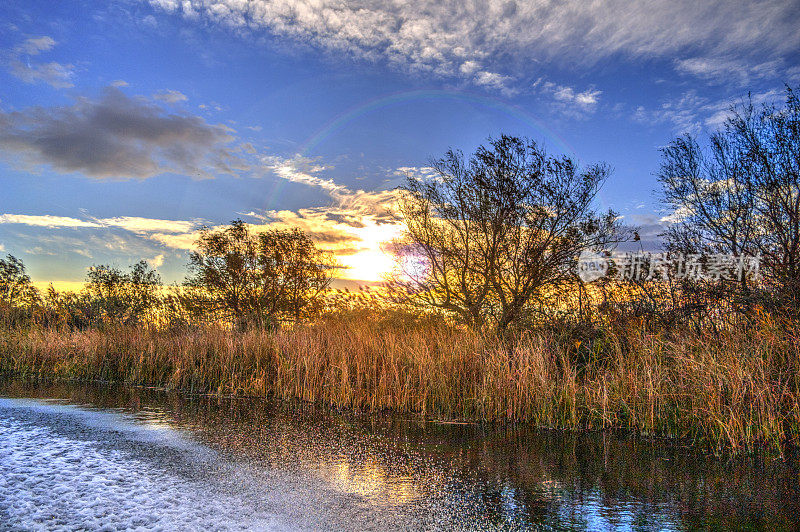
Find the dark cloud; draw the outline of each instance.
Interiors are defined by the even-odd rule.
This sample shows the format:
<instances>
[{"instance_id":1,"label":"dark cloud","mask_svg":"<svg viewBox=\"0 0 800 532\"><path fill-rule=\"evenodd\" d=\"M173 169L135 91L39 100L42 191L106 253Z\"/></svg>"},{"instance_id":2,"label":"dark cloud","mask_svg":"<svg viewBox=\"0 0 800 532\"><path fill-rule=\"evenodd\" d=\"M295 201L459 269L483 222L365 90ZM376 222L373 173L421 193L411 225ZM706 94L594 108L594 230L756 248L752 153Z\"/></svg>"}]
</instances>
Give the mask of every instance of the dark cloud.
<instances>
[{"instance_id":1,"label":"dark cloud","mask_svg":"<svg viewBox=\"0 0 800 532\"><path fill-rule=\"evenodd\" d=\"M317 230L306 230L305 232L315 241L319 243L334 244L357 242L358 238L350 234L344 233L334 229L326 230L321 229Z\"/></svg>"},{"instance_id":2,"label":"dark cloud","mask_svg":"<svg viewBox=\"0 0 800 532\"><path fill-rule=\"evenodd\" d=\"M355 228L361 228L366 227L364 223L360 220L358 216L347 214L330 212L326 214L327 219L334 222L343 224L348 225Z\"/></svg>"},{"instance_id":3,"label":"dark cloud","mask_svg":"<svg viewBox=\"0 0 800 532\"><path fill-rule=\"evenodd\" d=\"M94 178L146 178L168 172L200 177L212 177L216 174L231 174L247 168L245 161L232 153L228 146L234 139L229 128L208 123L196 115L169 113L151 100L128 97L117 87L106 87L99 99L79 98L72 106L54 107L33 107L13 112L0 112L0 155L14 162L30 166L46 165L59 172L79 172Z\"/></svg>"}]
</instances>

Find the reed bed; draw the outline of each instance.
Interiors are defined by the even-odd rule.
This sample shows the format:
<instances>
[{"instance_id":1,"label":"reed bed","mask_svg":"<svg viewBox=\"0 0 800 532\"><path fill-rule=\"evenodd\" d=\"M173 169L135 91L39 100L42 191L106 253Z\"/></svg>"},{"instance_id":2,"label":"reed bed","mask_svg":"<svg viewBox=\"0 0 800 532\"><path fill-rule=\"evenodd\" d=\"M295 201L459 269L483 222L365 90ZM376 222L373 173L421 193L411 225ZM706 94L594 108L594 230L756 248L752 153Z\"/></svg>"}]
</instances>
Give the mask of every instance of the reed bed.
<instances>
[{"instance_id":1,"label":"reed bed","mask_svg":"<svg viewBox=\"0 0 800 532\"><path fill-rule=\"evenodd\" d=\"M371 315L354 313L282 330L237 332L215 327L178 331L139 327L117 327L71 331L41 328L0 330L0 371L23 377L50 380L96 380L165 387L195 393L215 393L299 399L370 412L389 410L443 419L529 422L543 427L565 429L629 429L636 433L684 439L717 452L749 452L764 448L779 454L798 444L800 433L800 342L794 334L767 322L754 330L717 333L684 332L680 335L634 329L607 333L585 345L557 332L528 332L510 342L437 323L415 324L399 323Z\"/></svg>"}]
</instances>

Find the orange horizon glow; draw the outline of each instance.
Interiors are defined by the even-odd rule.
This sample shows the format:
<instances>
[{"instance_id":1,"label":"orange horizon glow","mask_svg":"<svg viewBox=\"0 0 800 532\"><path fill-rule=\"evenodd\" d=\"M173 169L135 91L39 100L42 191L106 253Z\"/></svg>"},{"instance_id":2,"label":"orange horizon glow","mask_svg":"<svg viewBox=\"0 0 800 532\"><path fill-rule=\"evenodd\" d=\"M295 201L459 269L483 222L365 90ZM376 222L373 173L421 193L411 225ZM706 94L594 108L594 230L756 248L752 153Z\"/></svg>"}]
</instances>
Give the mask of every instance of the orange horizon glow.
<instances>
[{"instance_id":1,"label":"orange horizon glow","mask_svg":"<svg viewBox=\"0 0 800 532\"><path fill-rule=\"evenodd\" d=\"M364 227L352 229L354 240L358 242L358 252L339 255L335 247L327 249L333 254L340 267L334 277L334 285L339 284L361 283L369 284L381 281L395 269L396 264L394 256L390 253L384 251L384 247L402 234L402 227L398 224L378 224L371 220L364 220ZM42 293L46 292L51 284L58 291L78 292L85 287L85 281L50 279L46 280L33 280L33 285Z\"/></svg>"}]
</instances>

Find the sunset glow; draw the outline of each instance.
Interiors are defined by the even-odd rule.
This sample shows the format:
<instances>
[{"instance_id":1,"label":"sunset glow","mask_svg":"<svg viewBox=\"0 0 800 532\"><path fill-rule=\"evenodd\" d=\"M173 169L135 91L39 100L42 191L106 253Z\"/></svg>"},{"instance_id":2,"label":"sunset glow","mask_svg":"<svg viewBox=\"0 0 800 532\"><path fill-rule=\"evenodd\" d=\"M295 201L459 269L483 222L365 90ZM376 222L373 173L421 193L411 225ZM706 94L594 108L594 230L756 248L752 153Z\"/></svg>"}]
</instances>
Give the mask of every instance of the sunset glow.
<instances>
[{"instance_id":1,"label":"sunset glow","mask_svg":"<svg viewBox=\"0 0 800 532\"><path fill-rule=\"evenodd\" d=\"M800 0L0 0L0 530L705 530L794 530L800 520L800 165Z\"/></svg>"},{"instance_id":2,"label":"sunset glow","mask_svg":"<svg viewBox=\"0 0 800 532\"><path fill-rule=\"evenodd\" d=\"M354 280L362 280L372 282L380 281L395 268L395 259L393 255L385 250L385 246L402 235L402 227L401 223L376 225L373 221L364 227L355 230L355 234L359 238L362 249L351 255L338 255L337 259L345 268L342 273L343 278Z\"/></svg>"},{"instance_id":3,"label":"sunset glow","mask_svg":"<svg viewBox=\"0 0 800 532\"><path fill-rule=\"evenodd\" d=\"M370 2L368 7L348 3L254 2L143 0L77 5L72 2L11 2L0 7L0 185L0 256L9 253L23 260L36 286L80 287L93 263L125 267L145 258L169 285L185 280L188 255L202 226L218 229L238 218L256 228L299 228L338 259L342 281L376 283L395 266L387 247L403 228L392 202L406 177L432 178L430 162L452 148L467 153L501 133L530 137L553 153L612 164L615 170L598 201L598 207L616 209L626 222L638 225L644 243L652 246L674 217L660 211L653 195L660 147L679 133L703 134L724 122L729 106L750 91L758 104L780 100L784 84L798 81L798 10L789 2L769 5L716 0L696 13L683 2L642 2L638 4L491 2L456 10L416 0L404 3Z\"/></svg>"}]
</instances>

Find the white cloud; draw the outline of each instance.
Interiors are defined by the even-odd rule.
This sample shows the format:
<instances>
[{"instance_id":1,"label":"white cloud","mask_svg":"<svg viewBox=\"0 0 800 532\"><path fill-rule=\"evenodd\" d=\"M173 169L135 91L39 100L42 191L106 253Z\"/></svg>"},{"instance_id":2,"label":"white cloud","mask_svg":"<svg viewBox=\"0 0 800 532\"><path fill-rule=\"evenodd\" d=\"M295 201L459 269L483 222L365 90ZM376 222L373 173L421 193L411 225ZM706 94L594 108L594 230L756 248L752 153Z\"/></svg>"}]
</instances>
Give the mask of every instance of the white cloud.
<instances>
[{"instance_id":1,"label":"white cloud","mask_svg":"<svg viewBox=\"0 0 800 532\"><path fill-rule=\"evenodd\" d=\"M711 57L695 57L680 59L675 62L678 71L721 83L731 80L738 81L742 86L750 84L753 80L763 78L778 77L783 64L782 60L778 59L752 64L738 58L709 56Z\"/></svg>"},{"instance_id":2,"label":"white cloud","mask_svg":"<svg viewBox=\"0 0 800 532\"><path fill-rule=\"evenodd\" d=\"M35 255L62 256L66 253L74 253L90 259L103 256L124 262L133 262L142 257L153 257L147 260L155 268L161 267L170 255L164 247L185 250L193 249L198 236L200 223L196 221L170 220L133 217L91 218L86 219L49 215L0 214L0 224L19 224L48 230L44 231L19 232L24 235L25 253ZM115 228L122 231L108 231Z\"/></svg>"},{"instance_id":3,"label":"white cloud","mask_svg":"<svg viewBox=\"0 0 800 532\"><path fill-rule=\"evenodd\" d=\"M183 233L193 230L200 224L194 221L155 219L140 217L134 217L124 216L108 218L93 218L85 220L69 217L45 215L0 214L0 224L21 224L32 226L55 228L55 227L70 228L102 228L107 227L120 228L135 233Z\"/></svg>"},{"instance_id":4,"label":"white cloud","mask_svg":"<svg viewBox=\"0 0 800 532\"><path fill-rule=\"evenodd\" d=\"M99 223L68 217L46 215L2 214L0 217L0 224L22 224L30 226L46 227L51 228L59 227L68 228L92 228L103 227Z\"/></svg>"},{"instance_id":5,"label":"white cloud","mask_svg":"<svg viewBox=\"0 0 800 532\"><path fill-rule=\"evenodd\" d=\"M172 104L177 103L188 100L187 96L180 92L175 90L166 90L160 92L153 95L153 99L161 101Z\"/></svg>"},{"instance_id":6,"label":"white cloud","mask_svg":"<svg viewBox=\"0 0 800 532\"><path fill-rule=\"evenodd\" d=\"M152 28L153 28L157 27L158 23L156 19L153 15L148 15L141 19L141 23L146 26Z\"/></svg>"},{"instance_id":7,"label":"white cloud","mask_svg":"<svg viewBox=\"0 0 800 532\"><path fill-rule=\"evenodd\" d=\"M648 109L643 106L637 107L633 116L635 121L645 124L652 124L671 123L676 133L688 133L697 134L702 128L702 121L699 117L701 110L709 102L704 98L700 97L694 89L686 92L677 99L664 102L656 109Z\"/></svg>"},{"instance_id":8,"label":"white cloud","mask_svg":"<svg viewBox=\"0 0 800 532\"><path fill-rule=\"evenodd\" d=\"M658 221L662 224L674 224L679 223L683 221L689 217L692 213L688 208L684 207L679 207L673 211L673 212L662 217Z\"/></svg>"},{"instance_id":9,"label":"white cloud","mask_svg":"<svg viewBox=\"0 0 800 532\"><path fill-rule=\"evenodd\" d=\"M533 88L539 88L540 92L549 96L555 101L550 105L557 110L569 116L579 117L595 112L602 91L590 88L583 91L579 91L572 87L560 85L552 82L542 82L541 78L533 84Z\"/></svg>"},{"instance_id":10,"label":"white cloud","mask_svg":"<svg viewBox=\"0 0 800 532\"><path fill-rule=\"evenodd\" d=\"M743 2L739 0L676 0L669 2L659 0L590 2L581 0L523 2L512 0L478 0L466 3L459 0L409 0L401 2L390 0L195 0L149 0L158 9L181 13L188 19L215 23L245 33L267 32L330 52L369 61L381 61L402 70L458 78L493 89L510 89L510 77L520 81L535 75L541 63L567 60L577 64L591 64L620 53L632 57L674 57L684 54L693 57L719 57L734 56L757 63L757 55L793 54L800 46L800 11L796 2Z\"/></svg>"},{"instance_id":11,"label":"white cloud","mask_svg":"<svg viewBox=\"0 0 800 532\"><path fill-rule=\"evenodd\" d=\"M413 177L429 179L434 178L439 175L434 168L426 166L422 167L412 166L403 166L393 170L393 175L401 177Z\"/></svg>"},{"instance_id":12,"label":"white cloud","mask_svg":"<svg viewBox=\"0 0 800 532\"><path fill-rule=\"evenodd\" d=\"M115 227L136 233L185 233L191 231L196 228L199 224L194 221L155 219L139 217L122 216L118 217L98 219L96 221L103 226L110 227Z\"/></svg>"},{"instance_id":13,"label":"white cloud","mask_svg":"<svg viewBox=\"0 0 800 532\"><path fill-rule=\"evenodd\" d=\"M495 89L510 97L518 92L518 90L512 87L513 78L509 76L499 74L494 72L481 71L476 73L473 81L478 85Z\"/></svg>"},{"instance_id":14,"label":"white cloud","mask_svg":"<svg viewBox=\"0 0 800 532\"><path fill-rule=\"evenodd\" d=\"M158 254L152 259L148 260L148 263L154 268L158 268L164 264L165 256L164 254Z\"/></svg>"},{"instance_id":15,"label":"white cloud","mask_svg":"<svg viewBox=\"0 0 800 532\"><path fill-rule=\"evenodd\" d=\"M73 80L74 76L74 64L63 64L55 62L39 63L31 61L31 57L35 57L44 52L48 52L56 45L56 41L48 36L30 38L13 48L7 54L6 65L11 73L16 77L30 84L41 82L46 83L55 88L69 88L74 86Z\"/></svg>"},{"instance_id":16,"label":"white cloud","mask_svg":"<svg viewBox=\"0 0 800 532\"><path fill-rule=\"evenodd\" d=\"M694 89L684 93L677 99L665 101L658 107L654 109L647 109L643 106L639 106L632 117L635 121L647 124L671 123L675 132L680 134L684 133L697 134L704 129L716 129L723 125L725 121L730 115L730 107L745 101L741 98L732 98L714 101L699 95ZM781 91L773 89L751 95L752 101L755 105L777 103L786 95Z\"/></svg>"},{"instance_id":17,"label":"white cloud","mask_svg":"<svg viewBox=\"0 0 800 532\"><path fill-rule=\"evenodd\" d=\"M480 64L476 61L472 60L468 60L460 65L459 70L462 74L469 75L473 74L480 68Z\"/></svg>"},{"instance_id":18,"label":"white cloud","mask_svg":"<svg viewBox=\"0 0 800 532\"><path fill-rule=\"evenodd\" d=\"M199 236L199 232L193 232L189 233L179 234L155 233L148 235L150 239L170 248L186 250L190 250L195 248L195 243Z\"/></svg>"},{"instance_id":19,"label":"white cloud","mask_svg":"<svg viewBox=\"0 0 800 532\"><path fill-rule=\"evenodd\" d=\"M554 92L554 96L557 100L570 103L574 103L581 107L586 108L596 105L601 91L595 90L589 90L579 93L575 92L573 88L569 87L560 87Z\"/></svg>"},{"instance_id":20,"label":"white cloud","mask_svg":"<svg viewBox=\"0 0 800 532\"><path fill-rule=\"evenodd\" d=\"M336 183L330 179L319 177L317 174L327 168L318 164L312 159L300 155L296 155L291 158L286 158L278 156L263 156L261 160L264 168L271 171L276 175L285 180L310 186L321 188L330 193L337 191L343 191L347 190L345 187Z\"/></svg>"},{"instance_id":21,"label":"white cloud","mask_svg":"<svg viewBox=\"0 0 800 532\"><path fill-rule=\"evenodd\" d=\"M703 122L706 127L713 129L720 128L730 115L730 107L738 102L735 100L726 100L719 102L707 104L700 109L701 113L705 115ZM751 102L756 105L777 103L782 101L785 97L785 92L775 89L767 91L751 94Z\"/></svg>"},{"instance_id":22,"label":"white cloud","mask_svg":"<svg viewBox=\"0 0 800 532\"><path fill-rule=\"evenodd\" d=\"M19 55L36 55L51 50L56 45L56 41L52 37L46 36L35 38L30 38L18 45L14 47L14 52Z\"/></svg>"}]
</instances>

